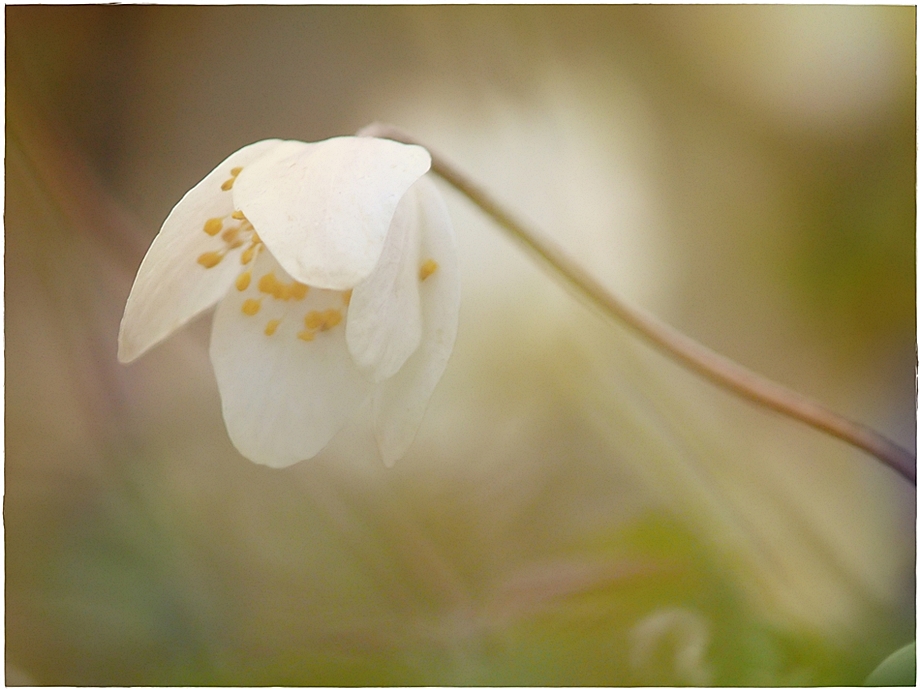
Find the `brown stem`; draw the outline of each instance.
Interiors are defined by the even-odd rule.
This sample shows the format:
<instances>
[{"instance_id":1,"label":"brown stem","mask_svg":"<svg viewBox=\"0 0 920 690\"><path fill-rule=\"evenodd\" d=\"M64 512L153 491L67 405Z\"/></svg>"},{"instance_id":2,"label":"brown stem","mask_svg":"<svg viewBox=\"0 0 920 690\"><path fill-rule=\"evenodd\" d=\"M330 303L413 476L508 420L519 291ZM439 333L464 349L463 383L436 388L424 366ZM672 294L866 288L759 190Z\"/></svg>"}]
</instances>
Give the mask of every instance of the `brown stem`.
<instances>
[{"instance_id":1,"label":"brown stem","mask_svg":"<svg viewBox=\"0 0 920 690\"><path fill-rule=\"evenodd\" d=\"M432 158L432 171L454 187L540 258L571 287L588 298L605 312L622 322L675 359L714 383L740 396L840 439L869 453L916 485L916 460L914 455L871 428L844 418L811 399L766 378L713 351L647 313L625 302L612 293L551 242L529 229L505 210L483 190L440 155L425 146ZM424 145L397 128L380 123L375 123L361 130L360 135L392 139L403 143Z\"/></svg>"}]
</instances>

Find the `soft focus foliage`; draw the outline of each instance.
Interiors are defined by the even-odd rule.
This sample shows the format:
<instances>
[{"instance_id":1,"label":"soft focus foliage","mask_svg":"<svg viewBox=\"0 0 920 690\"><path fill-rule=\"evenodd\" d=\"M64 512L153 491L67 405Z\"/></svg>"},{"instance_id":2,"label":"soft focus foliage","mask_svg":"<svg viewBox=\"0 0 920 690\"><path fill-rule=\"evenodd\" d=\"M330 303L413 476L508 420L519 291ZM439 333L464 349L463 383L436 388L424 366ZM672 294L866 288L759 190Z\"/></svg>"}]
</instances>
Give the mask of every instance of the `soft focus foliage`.
<instances>
[{"instance_id":1,"label":"soft focus foliage","mask_svg":"<svg viewBox=\"0 0 920 690\"><path fill-rule=\"evenodd\" d=\"M866 680L865 685L870 686L916 686L916 642L912 642L896 651L884 660L869 676Z\"/></svg>"},{"instance_id":2,"label":"soft focus foliage","mask_svg":"<svg viewBox=\"0 0 920 690\"><path fill-rule=\"evenodd\" d=\"M912 446L914 442L915 10L909 7L263 7L7 7L6 294L6 630L8 682L50 684L365 684L855 684L914 635L915 492L865 456L716 392L572 299L458 195L445 192L458 237L464 292L457 346L411 452L390 471L376 459L360 419L313 460L280 471L250 464L227 441L208 355L208 320L198 321L127 368L115 360L119 318L141 257L175 201L230 152L267 136L312 141L355 132L373 120L392 121L448 155L499 198L553 236L605 283L714 347Z\"/></svg>"}]
</instances>

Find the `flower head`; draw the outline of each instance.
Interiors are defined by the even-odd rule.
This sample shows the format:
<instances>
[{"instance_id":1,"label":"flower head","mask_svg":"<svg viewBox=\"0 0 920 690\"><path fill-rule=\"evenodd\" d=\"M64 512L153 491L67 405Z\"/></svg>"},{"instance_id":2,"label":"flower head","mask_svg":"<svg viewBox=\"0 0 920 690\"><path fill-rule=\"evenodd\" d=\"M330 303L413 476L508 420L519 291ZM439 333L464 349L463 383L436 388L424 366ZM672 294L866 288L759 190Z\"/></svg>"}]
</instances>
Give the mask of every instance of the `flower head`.
<instances>
[{"instance_id":1,"label":"flower head","mask_svg":"<svg viewBox=\"0 0 920 690\"><path fill-rule=\"evenodd\" d=\"M376 439L383 461L391 465L411 445L429 398L446 365L456 334L459 305L459 278L453 232L443 200L427 176L431 158L424 148L371 137L340 137L314 143L266 139L238 150L189 191L172 210L145 256L128 299L119 335L119 360L130 362L215 303L210 350L229 436L242 455L261 464L283 467L318 454L367 399L373 397Z\"/></svg>"}]
</instances>

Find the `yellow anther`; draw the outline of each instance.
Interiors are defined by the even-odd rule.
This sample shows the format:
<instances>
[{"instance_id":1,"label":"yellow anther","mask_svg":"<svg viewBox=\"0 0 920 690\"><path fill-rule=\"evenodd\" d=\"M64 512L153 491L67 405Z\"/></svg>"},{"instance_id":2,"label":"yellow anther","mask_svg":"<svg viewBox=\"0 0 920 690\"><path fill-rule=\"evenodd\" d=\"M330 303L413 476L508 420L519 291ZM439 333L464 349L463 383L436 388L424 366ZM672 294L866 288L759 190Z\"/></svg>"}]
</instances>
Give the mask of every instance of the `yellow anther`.
<instances>
[{"instance_id":1,"label":"yellow anther","mask_svg":"<svg viewBox=\"0 0 920 690\"><path fill-rule=\"evenodd\" d=\"M257 286L259 291L268 294L274 294L276 290L278 283L277 279L273 272L269 272L260 278Z\"/></svg>"},{"instance_id":2,"label":"yellow anther","mask_svg":"<svg viewBox=\"0 0 920 690\"><path fill-rule=\"evenodd\" d=\"M261 300L251 298L244 301L241 309L244 314L249 316L253 316L259 312L261 305Z\"/></svg>"},{"instance_id":3,"label":"yellow anther","mask_svg":"<svg viewBox=\"0 0 920 690\"><path fill-rule=\"evenodd\" d=\"M312 311L307 314L304 319L305 326L308 330L315 331L328 331L342 322L342 315L340 311L336 309L328 309L324 311Z\"/></svg>"},{"instance_id":4,"label":"yellow anther","mask_svg":"<svg viewBox=\"0 0 920 690\"><path fill-rule=\"evenodd\" d=\"M221 231L223 222L222 218L209 218L205 223L203 229L205 233L211 236L215 236L217 234Z\"/></svg>"},{"instance_id":5,"label":"yellow anther","mask_svg":"<svg viewBox=\"0 0 920 690\"><path fill-rule=\"evenodd\" d=\"M222 190L227 191L231 189L237 177L243 169L242 167L235 167L230 171L231 177L222 184L221 187Z\"/></svg>"},{"instance_id":6,"label":"yellow anther","mask_svg":"<svg viewBox=\"0 0 920 690\"><path fill-rule=\"evenodd\" d=\"M429 258L420 266L419 273L419 278L422 282L432 275L438 268L438 263L433 259Z\"/></svg>"},{"instance_id":7,"label":"yellow anther","mask_svg":"<svg viewBox=\"0 0 920 690\"><path fill-rule=\"evenodd\" d=\"M200 255L199 255L196 262L208 269L217 265L223 259L223 254L219 252L213 251L211 252L206 252Z\"/></svg>"},{"instance_id":8,"label":"yellow anther","mask_svg":"<svg viewBox=\"0 0 920 690\"><path fill-rule=\"evenodd\" d=\"M289 288L290 297L296 300L301 300L305 298L308 292L308 286L302 283L294 282Z\"/></svg>"},{"instance_id":9,"label":"yellow anther","mask_svg":"<svg viewBox=\"0 0 920 690\"><path fill-rule=\"evenodd\" d=\"M251 235L251 241L253 245L257 245L262 243L261 239L255 231L253 231Z\"/></svg>"},{"instance_id":10,"label":"yellow anther","mask_svg":"<svg viewBox=\"0 0 920 690\"><path fill-rule=\"evenodd\" d=\"M304 322L306 330L298 333L298 337L303 340L308 341L313 340L316 332L328 331L341 323L343 317L340 311L336 309L328 309L324 311L310 311L304 318ZM300 285L298 282L294 285Z\"/></svg>"},{"instance_id":11,"label":"yellow anther","mask_svg":"<svg viewBox=\"0 0 920 690\"><path fill-rule=\"evenodd\" d=\"M238 210L235 210L231 215L232 218L238 220L246 220L246 219L242 211Z\"/></svg>"},{"instance_id":12,"label":"yellow anther","mask_svg":"<svg viewBox=\"0 0 920 690\"><path fill-rule=\"evenodd\" d=\"M282 319L271 319L267 324L264 331L265 335L270 336L274 334L278 327Z\"/></svg>"},{"instance_id":13,"label":"yellow anther","mask_svg":"<svg viewBox=\"0 0 920 690\"><path fill-rule=\"evenodd\" d=\"M245 271L238 276L236 280L236 288L240 291L244 291L249 285L251 281L251 271Z\"/></svg>"},{"instance_id":14,"label":"yellow anther","mask_svg":"<svg viewBox=\"0 0 920 690\"><path fill-rule=\"evenodd\" d=\"M304 320L305 328L313 330L320 328L324 322L324 318L322 313L317 311L311 311L305 316Z\"/></svg>"},{"instance_id":15,"label":"yellow anther","mask_svg":"<svg viewBox=\"0 0 920 690\"><path fill-rule=\"evenodd\" d=\"M258 245L252 245L242 252L240 259L242 264L246 265L251 262L258 248Z\"/></svg>"},{"instance_id":16,"label":"yellow anther","mask_svg":"<svg viewBox=\"0 0 920 690\"><path fill-rule=\"evenodd\" d=\"M237 249L245 244L245 240L239 238L229 242L228 247L230 249Z\"/></svg>"},{"instance_id":17,"label":"yellow anther","mask_svg":"<svg viewBox=\"0 0 920 690\"><path fill-rule=\"evenodd\" d=\"M352 294L352 290L346 290L342 295L342 300L345 306L349 306L351 298Z\"/></svg>"},{"instance_id":18,"label":"yellow anther","mask_svg":"<svg viewBox=\"0 0 920 690\"><path fill-rule=\"evenodd\" d=\"M221 235L221 239L228 244L232 242L238 238L240 233L240 227L230 227L225 230Z\"/></svg>"},{"instance_id":19,"label":"yellow anther","mask_svg":"<svg viewBox=\"0 0 920 690\"><path fill-rule=\"evenodd\" d=\"M323 326L321 326L320 330L326 330L334 327L342 322L342 315L340 311L335 309L329 309L324 312L325 322Z\"/></svg>"}]
</instances>

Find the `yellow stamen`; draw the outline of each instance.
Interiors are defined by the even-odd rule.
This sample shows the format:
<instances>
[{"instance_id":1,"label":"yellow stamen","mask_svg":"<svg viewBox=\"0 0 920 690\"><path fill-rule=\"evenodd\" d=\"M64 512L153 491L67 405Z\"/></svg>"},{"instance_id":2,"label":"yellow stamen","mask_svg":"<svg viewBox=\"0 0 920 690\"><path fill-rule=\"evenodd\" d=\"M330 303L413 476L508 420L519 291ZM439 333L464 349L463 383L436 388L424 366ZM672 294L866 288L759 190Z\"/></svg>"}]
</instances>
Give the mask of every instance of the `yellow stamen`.
<instances>
[{"instance_id":1,"label":"yellow stamen","mask_svg":"<svg viewBox=\"0 0 920 690\"><path fill-rule=\"evenodd\" d=\"M200 255L199 255L196 262L208 269L214 267L222 260L223 256L220 252L213 251L211 252L206 252Z\"/></svg>"},{"instance_id":2,"label":"yellow stamen","mask_svg":"<svg viewBox=\"0 0 920 690\"><path fill-rule=\"evenodd\" d=\"M340 311L335 309L329 309L324 312L325 321L323 326L321 326L320 330L327 330L332 328L342 322L342 315Z\"/></svg>"},{"instance_id":3,"label":"yellow stamen","mask_svg":"<svg viewBox=\"0 0 920 690\"><path fill-rule=\"evenodd\" d=\"M352 294L352 290L346 290L342 295L342 300L345 306L349 306L351 298Z\"/></svg>"},{"instance_id":4,"label":"yellow stamen","mask_svg":"<svg viewBox=\"0 0 920 690\"><path fill-rule=\"evenodd\" d=\"M314 340L315 334L310 331L302 331L297 334L298 338L306 342L310 342L310 341Z\"/></svg>"},{"instance_id":5,"label":"yellow stamen","mask_svg":"<svg viewBox=\"0 0 920 690\"><path fill-rule=\"evenodd\" d=\"M223 224L222 218L211 218L206 221L203 228L204 232L210 236L214 236L220 232Z\"/></svg>"},{"instance_id":6,"label":"yellow stamen","mask_svg":"<svg viewBox=\"0 0 920 690\"><path fill-rule=\"evenodd\" d=\"M231 189L237 177L243 169L242 167L235 167L230 171L231 177L227 180L221 185L221 190L227 191Z\"/></svg>"},{"instance_id":7,"label":"yellow stamen","mask_svg":"<svg viewBox=\"0 0 920 690\"><path fill-rule=\"evenodd\" d=\"M292 286L289 287L291 297L296 300L301 300L305 298L308 292L308 286L302 283L294 282Z\"/></svg>"},{"instance_id":8,"label":"yellow stamen","mask_svg":"<svg viewBox=\"0 0 920 690\"><path fill-rule=\"evenodd\" d=\"M239 275L236 281L236 288L240 291L244 291L249 285L251 281L251 271L246 271Z\"/></svg>"},{"instance_id":9,"label":"yellow stamen","mask_svg":"<svg viewBox=\"0 0 920 690\"><path fill-rule=\"evenodd\" d=\"M244 220L246 219L242 211L236 210L231 215L231 217L237 220Z\"/></svg>"},{"instance_id":10,"label":"yellow stamen","mask_svg":"<svg viewBox=\"0 0 920 690\"><path fill-rule=\"evenodd\" d=\"M271 319L267 324L265 328L265 335L270 336L274 334L278 327L282 319Z\"/></svg>"},{"instance_id":11,"label":"yellow stamen","mask_svg":"<svg viewBox=\"0 0 920 690\"><path fill-rule=\"evenodd\" d=\"M324 323L324 318L322 313L317 311L311 311L304 318L305 327L312 330L317 329Z\"/></svg>"},{"instance_id":12,"label":"yellow stamen","mask_svg":"<svg viewBox=\"0 0 920 690\"><path fill-rule=\"evenodd\" d=\"M327 331L341 323L342 319L342 315L340 311L336 309L328 309L322 312L316 311L311 311L305 316L304 321L306 328L312 330Z\"/></svg>"},{"instance_id":13,"label":"yellow stamen","mask_svg":"<svg viewBox=\"0 0 920 690\"><path fill-rule=\"evenodd\" d=\"M268 294L275 294L278 284L277 279L273 272L269 272L261 277L258 282L258 291Z\"/></svg>"},{"instance_id":14,"label":"yellow stamen","mask_svg":"<svg viewBox=\"0 0 920 690\"><path fill-rule=\"evenodd\" d=\"M246 300L243 304L241 309L244 314L249 316L253 316L259 312L261 305L261 300L251 298Z\"/></svg>"},{"instance_id":15,"label":"yellow stamen","mask_svg":"<svg viewBox=\"0 0 920 690\"><path fill-rule=\"evenodd\" d=\"M228 244L238 239L240 232L240 227L230 227L225 230L221 235L221 239Z\"/></svg>"},{"instance_id":16,"label":"yellow stamen","mask_svg":"<svg viewBox=\"0 0 920 690\"><path fill-rule=\"evenodd\" d=\"M251 262L255 253L257 249L257 245L252 245L242 252L240 257L241 263L245 265Z\"/></svg>"},{"instance_id":17,"label":"yellow stamen","mask_svg":"<svg viewBox=\"0 0 920 690\"><path fill-rule=\"evenodd\" d=\"M419 278L422 282L432 275L438 268L438 263L434 259L428 258L421 266L419 270Z\"/></svg>"}]
</instances>

